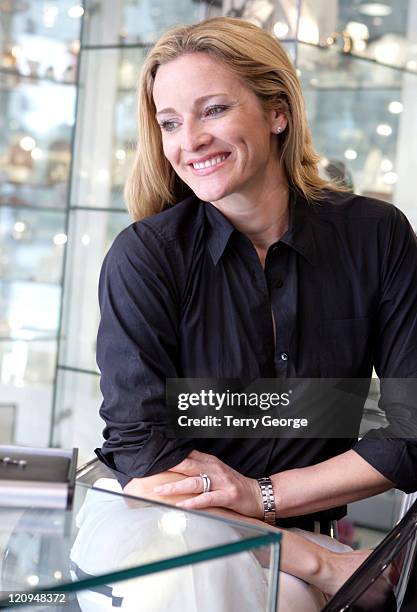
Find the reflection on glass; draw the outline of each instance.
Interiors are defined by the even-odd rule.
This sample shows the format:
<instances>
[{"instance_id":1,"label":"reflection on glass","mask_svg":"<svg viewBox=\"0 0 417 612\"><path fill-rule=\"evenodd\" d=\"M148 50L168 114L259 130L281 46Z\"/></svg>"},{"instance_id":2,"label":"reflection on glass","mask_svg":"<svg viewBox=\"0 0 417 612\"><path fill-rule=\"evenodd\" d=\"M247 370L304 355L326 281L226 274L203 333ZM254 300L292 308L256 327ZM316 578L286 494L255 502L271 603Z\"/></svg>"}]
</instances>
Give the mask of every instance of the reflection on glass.
<instances>
[{"instance_id":1,"label":"reflection on glass","mask_svg":"<svg viewBox=\"0 0 417 612\"><path fill-rule=\"evenodd\" d=\"M64 209L66 201L71 153L71 138L74 119L75 97L75 87L66 85L59 85L43 81L32 81L26 78L6 76L0 73L0 104L2 111L0 137L0 204L7 204L23 206L59 207Z\"/></svg>"},{"instance_id":2,"label":"reflection on glass","mask_svg":"<svg viewBox=\"0 0 417 612\"><path fill-rule=\"evenodd\" d=\"M102 492L91 489L88 493L78 516L79 531L70 553L72 574L75 580L86 575L93 576L107 574L122 568L128 568L188 554L204 548L219 546L239 541L246 531L223 522L215 522L204 517L116 496L104 504ZM118 598L123 607L132 611L147 610L162 612L168 609L174 612L228 612L232 609L247 612L268 610L269 554L263 567L257 557L258 550L245 552L223 558L117 583L106 582L112 590L112 597ZM78 593L78 601L82 611L100 611L107 601L105 596L97 596L96 592L87 590ZM106 486L107 479L101 479L95 484L99 487ZM209 577L210 597L206 597Z\"/></svg>"},{"instance_id":3,"label":"reflection on glass","mask_svg":"<svg viewBox=\"0 0 417 612\"><path fill-rule=\"evenodd\" d=\"M99 320L98 295L98 280L103 259L115 236L131 222L126 212L111 212L72 210L70 217L70 222L67 264L68 273L65 280L65 297L60 350L60 365L86 369L92 371L97 371L95 358L96 342L96 337Z\"/></svg>"},{"instance_id":4,"label":"reflection on glass","mask_svg":"<svg viewBox=\"0 0 417 612\"><path fill-rule=\"evenodd\" d=\"M120 0L116 3L112 0L87 0L85 4L86 11L83 32L83 45L145 44L152 43L166 30L170 27L181 23L194 23L206 17L209 5L217 3L194 0L145 0Z\"/></svg>"},{"instance_id":5,"label":"reflection on glass","mask_svg":"<svg viewBox=\"0 0 417 612\"><path fill-rule=\"evenodd\" d=\"M45 211L39 212L29 209L8 207L0 207L0 281L19 281L29 283L43 283L52 285L61 284L63 246L66 240L65 229L65 214L60 212ZM51 316L50 310L47 316Z\"/></svg>"},{"instance_id":6,"label":"reflection on glass","mask_svg":"<svg viewBox=\"0 0 417 612\"><path fill-rule=\"evenodd\" d=\"M64 448L78 447L79 451L79 463L83 464L92 458L94 448L101 445L101 434L104 427L104 423L99 416L98 411L102 398L99 386L99 375L87 372L76 372L59 368L56 384L56 409L53 427L53 445Z\"/></svg>"},{"instance_id":7,"label":"reflection on glass","mask_svg":"<svg viewBox=\"0 0 417 612\"><path fill-rule=\"evenodd\" d=\"M249 0L245 2L233 2L233 0L226 0L223 4L223 14L229 16L242 18L253 23L269 32L281 40L292 40L296 38L297 24L299 6L291 0Z\"/></svg>"},{"instance_id":8,"label":"reflection on glass","mask_svg":"<svg viewBox=\"0 0 417 612\"><path fill-rule=\"evenodd\" d=\"M35 446L47 446L49 441L52 394L52 386L54 378L56 357L56 338L37 336L34 332L20 329L16 339L10 341L0 333L0 438L3 443L8 443Z\"/></svg>"},{"instance_id":9,"label":"reflection on glass","mask_svg":"<svg viewBox=\"0 0 417 612\"><path fill-rule=\"evenodd\" d=\"M70 0L61 0L55 4L31 2L17 0L16 2L4 1L0 7L0 106L2 110L0 121L0 204L9 204L22 206L65 207L69 174L72 127L74 122L76 69L78 60L80 19L68 13L75 3Z\"/></svg>"},{"instance_id":10,"label":"reflection on glass","mask_svg":"<svg viewBox=\"0 0 417 612\"><path fill-rule=\"evenodd\" d=\"M25 339L23 333L21 339L11 340L0 339L0 384L7 385L12 385L18 388L31 387L45 387L52 384L54 376L55 356L56 349L55 338L42 337L38 338ZM6 396L7 392L2 393L2 401Z\"/></svg>"},{"instance_id":11,"label":"reflection on glass","mask_svg":"<svg viewBox=\"0 0 417 612\"><path fill-rule=\"evenodd\" d=\"M123 187L133 158L137 129L136 84L145 53L144 49L133 49L89 50L83 51L80 79L81 84L79 106L80 111L77 121L74 170L74 183L72 193L72 205L105 208L125 208L123 200Z\"/></svg>"},{"instance_id":12,"label":"reflection on glass","mask_svg":"<svg viewBox=\"0 0 417 612\"><path fill-rule=\"evenodd\" d=\"M297 43L295 42L289 42L281 41L281 43L292 63L295 65L296 61L297 53Z\"/></svg>"},{"instance_id":13,"label":"reflection on glass","mask_svg":"<svg viewBox=\"0 0 417 612\"><path fill-rule=\"evenodd\" d=\"M57 334L60 296L61 290L59 285L35 283L16 281L12 282L0 281L0 329L3 338L20 339L30 341L36 339L55 339Z\"/></svg>"},{"instance_id":14,"label":"reflection on glass","mask_svg":"<svg viewBox=\"0 0 417 612\"><path fill-rule=\"evenodd\" d=\"M14 72L36 78L45 78L71 82L75 80L76 57L79 47L78 43L80 26L81 10L74 11L75 5L80 4L72 0L58 0L53 3L22 0L2 0L0 7L1 11L0 15L2 34L0 41L0 67L3 71Z\"/></svg>"},{"instance_id":15,"label":"reflection on glass","mask_svg":"<svg viewBox=\"0 0 417 612\"><path fill-rule=\"evenodd\" d=\"M278 563L279 534L272 535L260 528L238 524L220 517L200 515L148 501L120 496L118 482L108 479L100 479L93 488L76 483L73 511L32 509L0 511L0 553L4 550L2 568L2 598L6 596L5 591L28 591L34 588L46 590L51 587L70 586L68 596L75 609L92 612L114 607L123 609L183 612L227 612L234 610L265 612L275 610ZM82 583L92 577L98 578L97 585L81 590Z\"/></svg>"},{"instance_id":16,"label":"reflection on glass","mask_svg":"<svg viewBox=\"0 0 417 612\"><path fill-rule=\"evenodd\" d=\"M345 32L349 38L349 50L354 54L374 60L381 63L403 68L417 73L417 40L415 36L417 29L417 16L414 3L406 0L379 2L372 2L345 0L302 0L298 36L300 41L317 44L328 44L332 35L336 32ZM342 42L340 36L336 36L337 44Z\"/></svg>"},{"instance_id":17,"label":"reflection on glass","mask_svg":"<svg viewBox=\"0 0 417 612\"><path fill-rule=\"evenodd\" d=\"M358 60L335 51L315 48L301 43L298 50L298 59L309 118L316 147L323 156L323 168L338 167L341 174L352 175L353 188L355 192L382 198L389 201L393 200L394 189L397 181L397 154L401 113L396 111L402 110L402 77L397 70L381 66L371 65L366 61Z\"/></svg>"},{"instance_id":18,"label":"reflection on glass","mask_svg":"<svg viewBox=\"0 0 417 612\"><path fill-rule=\"evenodd\" d=\"M66 215L76 94L76 81L82 11L80 3L69 0L46 2L22 0L0 0L0 314L0 395L2 404L15 406L15 423L13 442L25 445L48 445L51 414L52 387L55 375L63 258L66 241Z\"/></svg>"}]
</instances>

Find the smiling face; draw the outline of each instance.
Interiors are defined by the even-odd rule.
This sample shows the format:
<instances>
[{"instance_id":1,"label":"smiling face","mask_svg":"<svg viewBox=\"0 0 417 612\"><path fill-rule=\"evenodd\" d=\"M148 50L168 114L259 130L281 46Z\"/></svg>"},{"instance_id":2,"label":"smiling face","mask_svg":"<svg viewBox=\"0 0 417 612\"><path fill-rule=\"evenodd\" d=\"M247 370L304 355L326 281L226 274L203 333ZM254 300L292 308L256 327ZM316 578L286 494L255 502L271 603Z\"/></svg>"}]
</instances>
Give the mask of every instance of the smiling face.
<instances>
[{"instance_id":1,"label":"smiling face","mask_svg":"<svg viewBox=\"0 0 417 612\"><path fill-rule=\"evenodd\" d=\"M159 67L155 77L153 96L157 114L157 120L161 128L164 155L178 175L200 199L215 203L239 194L248 198L254 198L265 189L265 183L280 175L279 159L276 132L277 127L285 128L286 122L284 115L279 115L274 111L265 111L256 95L224 64L206 53L195 53L181 56Z\"/></svg>"}]
</instances>

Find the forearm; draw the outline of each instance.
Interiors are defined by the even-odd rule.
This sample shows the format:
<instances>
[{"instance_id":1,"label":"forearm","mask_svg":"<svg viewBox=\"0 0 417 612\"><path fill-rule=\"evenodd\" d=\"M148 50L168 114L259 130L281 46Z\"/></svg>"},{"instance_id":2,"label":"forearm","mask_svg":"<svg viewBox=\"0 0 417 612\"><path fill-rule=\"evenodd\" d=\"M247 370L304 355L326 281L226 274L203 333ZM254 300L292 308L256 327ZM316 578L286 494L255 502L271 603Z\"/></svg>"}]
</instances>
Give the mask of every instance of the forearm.
<instances>
[{"instance_id":1,"label":"forearm","mask_svg":"<svg viewBox=\"0 0 417 612\"><path fill-rule=\"evenodd\" d=\"M303 468L288 470L271 476L277 503L279 517L297 516L316 512L334 507L375 495L392 488L394 484L377 471L358 454L353 449L321 463Z\"/></svg>"},{"instance_id":2,"label":"forearm","mask_svg":"<svg viewBox=\"0 0 417 612\"><path fill-rule=\"evenodd\" d=\"M166 471L150 476L139 478L134 478L125 486L123 490L126 494L153 500L154 501L171 504L173 505L184 500L196 496L186 495L170 495L168 499L166 496L160 496L154 492L154 488L160 485L179 481L183 479L185 475L175 472Z\"/></svg>"},{"instance_id":3,"label":"forearm","mask_svg":"<svg viewBox=\"0 0 417 612\"><path fill-rule=\"evenodd\" d=\"M334 553L292 532L281 530L283 537L281 550L281 570L305 581L332 595L369 554L363 551L356 553L340 554ZM174 504L194 496L184 495L159 496L153 492L154 487L163 484L181 480L183 475L171 472L165 472L149 477L132 479L124 489L124 493L166 503ZM204 511L221 516L248 522L266 529L276 530L276 528L269 526L259 519L242 515L229 509L221 508L209 508Z\"/></svg>"}]
</instances>

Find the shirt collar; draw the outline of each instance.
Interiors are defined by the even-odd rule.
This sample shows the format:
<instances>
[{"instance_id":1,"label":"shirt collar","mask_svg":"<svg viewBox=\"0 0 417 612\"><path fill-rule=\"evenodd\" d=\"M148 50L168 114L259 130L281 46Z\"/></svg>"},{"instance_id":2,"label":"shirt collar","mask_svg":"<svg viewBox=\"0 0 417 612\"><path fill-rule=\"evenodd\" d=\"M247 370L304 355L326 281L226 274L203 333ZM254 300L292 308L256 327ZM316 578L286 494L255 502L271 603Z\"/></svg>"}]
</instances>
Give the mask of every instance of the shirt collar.
<instances>
[{"instance_id":1,"label":"shirt collar","mask_svg":"<svg viewBox=\"0 0 417 612\"><path fill-rule=\"evenodd\" d=\"M289 227L286 233L281 237L280 241L294 249L312 264L314 265L316 261L316 248L312 226L312 217L316 204L307 202L304 198L296 193L294 189L290 188L289 209ZM208 243L208 247L215 265L216 265L222 256L232 233L236 230L232 224L215 206L208 202L204 202L205 211L209 226Z\"/></svg>"},{"instance_id":2,"label":"shirt collar","mask_svg":"<svg viewBox=\"0 0 417 612\"><path fill-rule=\"evenodd\" d=\"M310 264L315 265L317 259L316 248L313 229L313 218L315 214L315 207L320 204L309 202L303 197L297 193L294 189L290 188L289 209L289 227L286 233L281 237L280 241L291 247L304 257Z\"/></svg>"},{"instance_id":3,"label":"shirt collar","mask_svg":"<svg viewBox=\"0 0 417 612\"><path fill-rule=\"evenodd\" d=\"M233 232L236 231L234 227L224 215L212 204L208 202L204 202L206 217L209 223L208 246L210 252L215 266L220 259L226 247L230 237Z\"/></svg>"}]
</instances>

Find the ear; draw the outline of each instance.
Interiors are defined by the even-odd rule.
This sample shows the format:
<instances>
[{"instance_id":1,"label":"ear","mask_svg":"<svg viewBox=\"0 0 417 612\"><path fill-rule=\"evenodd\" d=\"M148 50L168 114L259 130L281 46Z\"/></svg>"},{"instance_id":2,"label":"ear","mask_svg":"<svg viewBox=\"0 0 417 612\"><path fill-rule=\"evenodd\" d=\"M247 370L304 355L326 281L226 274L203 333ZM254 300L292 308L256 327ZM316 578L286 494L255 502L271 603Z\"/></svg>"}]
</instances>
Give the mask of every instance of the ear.
<instances>
[{"instance_id":1,"label":"ear","mask_svg":"<svg viewBox=\"0 0 417 612\"><path fill-rule=\"evenodd\" d=\"M288 121L287 120L286 114L281 111L271 110L270 113L270 117L271 131L274 133L283 133L287 126Z\"/></svg>"}]
</instances>

